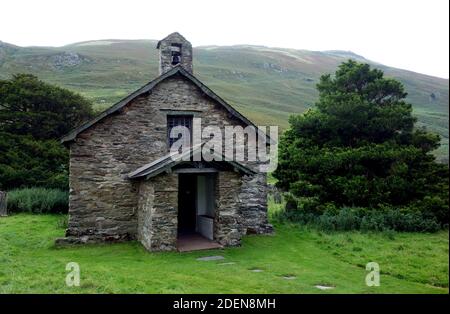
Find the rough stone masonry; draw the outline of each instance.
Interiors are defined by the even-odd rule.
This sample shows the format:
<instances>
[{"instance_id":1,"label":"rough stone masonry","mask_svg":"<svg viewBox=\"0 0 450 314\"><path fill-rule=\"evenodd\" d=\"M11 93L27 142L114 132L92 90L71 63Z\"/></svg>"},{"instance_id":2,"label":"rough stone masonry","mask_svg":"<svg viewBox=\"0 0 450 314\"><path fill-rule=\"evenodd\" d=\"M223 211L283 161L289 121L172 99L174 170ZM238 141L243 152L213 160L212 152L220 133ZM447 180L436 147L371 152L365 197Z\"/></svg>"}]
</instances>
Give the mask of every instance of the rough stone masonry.
<instances>
[{"instance_id":1,"label":"rough stone masonry","mask_svg":"<svg viewBox=\"0 0 450 314\"><path fill-rule=\"evenodd\" d=\"M58 244L70 243L111 242L138 239L149 251L176 250L177 246L179 210L179 173L196 168L191 164L187 163L168 168L157 174L131 179L128 174L146 165L153 167L152 163L168 154L167 123L169 115L180 115L201 118L203 125L214 125L222 129L228 125L248 126L250 122L192 75L192 45L178 33L173 33L159 42L157 46L160 50L160 76L127 97L97 117L74 130L63 138L62 142L70 148L70 173L69 220L65 238L56 239ZM214 165L214 195L213 240L225 246L239 246L242 235L253 233L259 234L272 232L272 228L267 219L267 198L266 173L258 173L258 162L242 162L241 170L223 161ZM241 171L245 166L249 171Z\"/></svg>"}]
</instances>

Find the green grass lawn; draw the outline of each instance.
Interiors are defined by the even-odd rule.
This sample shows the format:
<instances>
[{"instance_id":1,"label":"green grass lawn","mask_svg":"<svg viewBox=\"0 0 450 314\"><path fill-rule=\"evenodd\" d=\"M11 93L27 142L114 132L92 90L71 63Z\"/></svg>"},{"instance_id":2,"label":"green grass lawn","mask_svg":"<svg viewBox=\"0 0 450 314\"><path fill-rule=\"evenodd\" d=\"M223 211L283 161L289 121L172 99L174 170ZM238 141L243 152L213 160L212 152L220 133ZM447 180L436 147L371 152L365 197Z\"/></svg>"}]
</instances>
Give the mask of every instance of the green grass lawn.
<instances>
[{"instance_id":1,"label":"green grass lawn","mask_svg":"<svg viewBox=\"0 0 450 314\"><path fill-rule=\"evenodd\" d=\"M65 216L20 214L0 219L0 293L448 293L448 231L432 234L391 234L373 233L365 234L354 232L326 234L292 225L275 225L276 234L272 236L245 236L241 247L221 250L185 253L148 253L138 242L103 245L92 245L58 248L54 247L54 239L64 235L62 220ZM379 263L381 270L381 287L366 287L365 282L365 264L372 261ZM81 287L66 287L65 282L66 271L65 267L68 262L77 262L81 269ZM218 261L197 261L196 257L221 254L226 259ZM315 288L317 284L336 286L333 290L322 291ZM297 278L288 280L282 276L294 276ZM263 270L262 272L252 272L255 268Z\"/></svg>"}]
</instances>

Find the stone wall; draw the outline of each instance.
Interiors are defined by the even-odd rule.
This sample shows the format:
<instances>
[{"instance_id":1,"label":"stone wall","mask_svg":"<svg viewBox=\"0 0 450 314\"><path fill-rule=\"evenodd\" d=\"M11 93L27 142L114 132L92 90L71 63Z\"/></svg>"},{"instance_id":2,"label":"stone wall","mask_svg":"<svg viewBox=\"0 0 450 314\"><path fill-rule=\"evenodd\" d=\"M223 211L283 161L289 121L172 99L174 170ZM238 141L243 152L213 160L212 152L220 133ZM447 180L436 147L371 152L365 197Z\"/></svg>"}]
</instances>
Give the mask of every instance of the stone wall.
<instances>
[{"instance_id":1,"label":"stone wall","mask_svg":"<svg viewBox=\"0 0 450 314\"><path fill-rule=\"evenodd\" d=\"M239 194L241 187L241 177L238 173L230 171L220 171L216 177L216 189L215 193L216 197L215 218L214 225L214 239L221 244L225 246L235 246L240 244L240 240L244 230L242 227L240 213Z\"/></svg>"},{"instance_id":2,"label":"stone wall","mask_svg":"<svg viewBox=\"0 0 450 314\"><path fill-rule=\"evenodd\" d=\"M216 198L214 238L221 244L225 246L234 246L239 245L242 236L248 234L268 234L273 232L272 226L268 223L267 210L267 200L266 177L265 173L252 176L244 175L231 171L220 171L216 178Z\"/></svg>"},{"instance_id":3,"label":"stone wall","mask_svg":"<svg viewBox=\"0 0 450 314\"><path fill-rule=\"evenodd\" d=\"M240 214L242 218L242 225L245 234L264 234L273 232L272 226L268 223L267 210L267 177L265 173L261 173L254 176L246 176L242 177L242 184L239 195Z\"/></svg>"},{"instance_id":4,"label":"stone wall","mask_svg":"<svg viewBox=\"0 0 450 314\"><path fill-rule=\"evenodd\" d=\"M138 206L137 231L137 238L144 246L147 250L151 250L152 231L152 211L154 208L155 201L154 186L153 182L146 180L141 182L140 181L139 194Z\"/></svg>"},{"instance_id":5,"label":"stone wall","mask_svg":"<svg viewBox=\"0 0 450 314\"><path fill-rule=\"evenodd\" d=\"M152 180L141 181L140 188L138 223L138 238L143 245L150 251L160 251L175 250L177 238L178 190L178 174L164 174L151 179Z\"/></svg>"}]
</instances>

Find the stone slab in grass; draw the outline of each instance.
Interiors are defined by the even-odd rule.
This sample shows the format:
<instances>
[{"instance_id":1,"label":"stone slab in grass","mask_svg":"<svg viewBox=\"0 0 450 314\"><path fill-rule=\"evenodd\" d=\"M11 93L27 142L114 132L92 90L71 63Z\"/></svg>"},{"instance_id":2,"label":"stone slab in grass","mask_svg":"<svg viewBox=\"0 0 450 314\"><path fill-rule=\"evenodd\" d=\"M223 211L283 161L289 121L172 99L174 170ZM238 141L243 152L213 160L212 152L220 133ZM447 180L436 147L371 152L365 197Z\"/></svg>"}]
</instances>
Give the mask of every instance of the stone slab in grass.
<instances>
[{"instance_id":1,"label":"stone slab in grass","mask_svg":"<svg viewBox=\"0 0 450 314\"><path fill-rule=\"evenodd\" d=\"M296 276L290 275L289 275L282 276L283 279L288 280L293 280L297 278Z\"/></svg>"},{"instance_id":2,"label":"stone slab in grass","mask_svg":"<svg viewBox=\"0 0 450 314\"><path fill-rule=\"evenodd\" d=\"M328 290L336 288L333 286L319 285L315 285L316 288L322 290Z\"/></svg>"},{"instance_id":3,"label":"stone slab in grass","mask_svg":"<svg viewBox=\"0 0 450 314\"><path fill-rule=\"evenodd\" d=\"M207 261L218 260L222 260L225 258L222 256L207 256L203 257L200 257L195 260L202 261Z\"/></svg>"},{"instance_id":4,"label":"stone slab in grass","mask_svg":"<svg viewBox=\"0 0 450 314\"><path fill-rule=\"evenodd\" d=\"M256 269L250 269L250 271L255 272L264 272L262 271L264 270L260 269L254 268Z\"/></svg>"}]
</instances>

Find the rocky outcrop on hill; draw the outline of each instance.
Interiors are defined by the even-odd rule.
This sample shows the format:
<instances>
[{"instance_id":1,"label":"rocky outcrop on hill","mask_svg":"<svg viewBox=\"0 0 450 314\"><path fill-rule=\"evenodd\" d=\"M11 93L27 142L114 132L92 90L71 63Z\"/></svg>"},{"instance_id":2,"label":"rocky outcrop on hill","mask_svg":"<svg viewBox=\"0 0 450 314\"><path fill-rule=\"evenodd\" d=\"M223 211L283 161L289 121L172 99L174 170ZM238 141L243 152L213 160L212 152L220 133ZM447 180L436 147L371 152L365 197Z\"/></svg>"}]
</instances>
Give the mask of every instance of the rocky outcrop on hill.
<instances>
[{"instance_id":1,"label":"rocky outcrop on hill","mask_svg":"<svg viewBox=\"0 0 450 314\"><path fill-rule=\"evenodd\" d=\"M82 63L90 60L85 57L77 53L73 52L64 52L51 56L50 60L53 67L57 69L63 69L63 68L79 66Z\"/></svg>"}]
</instances>

